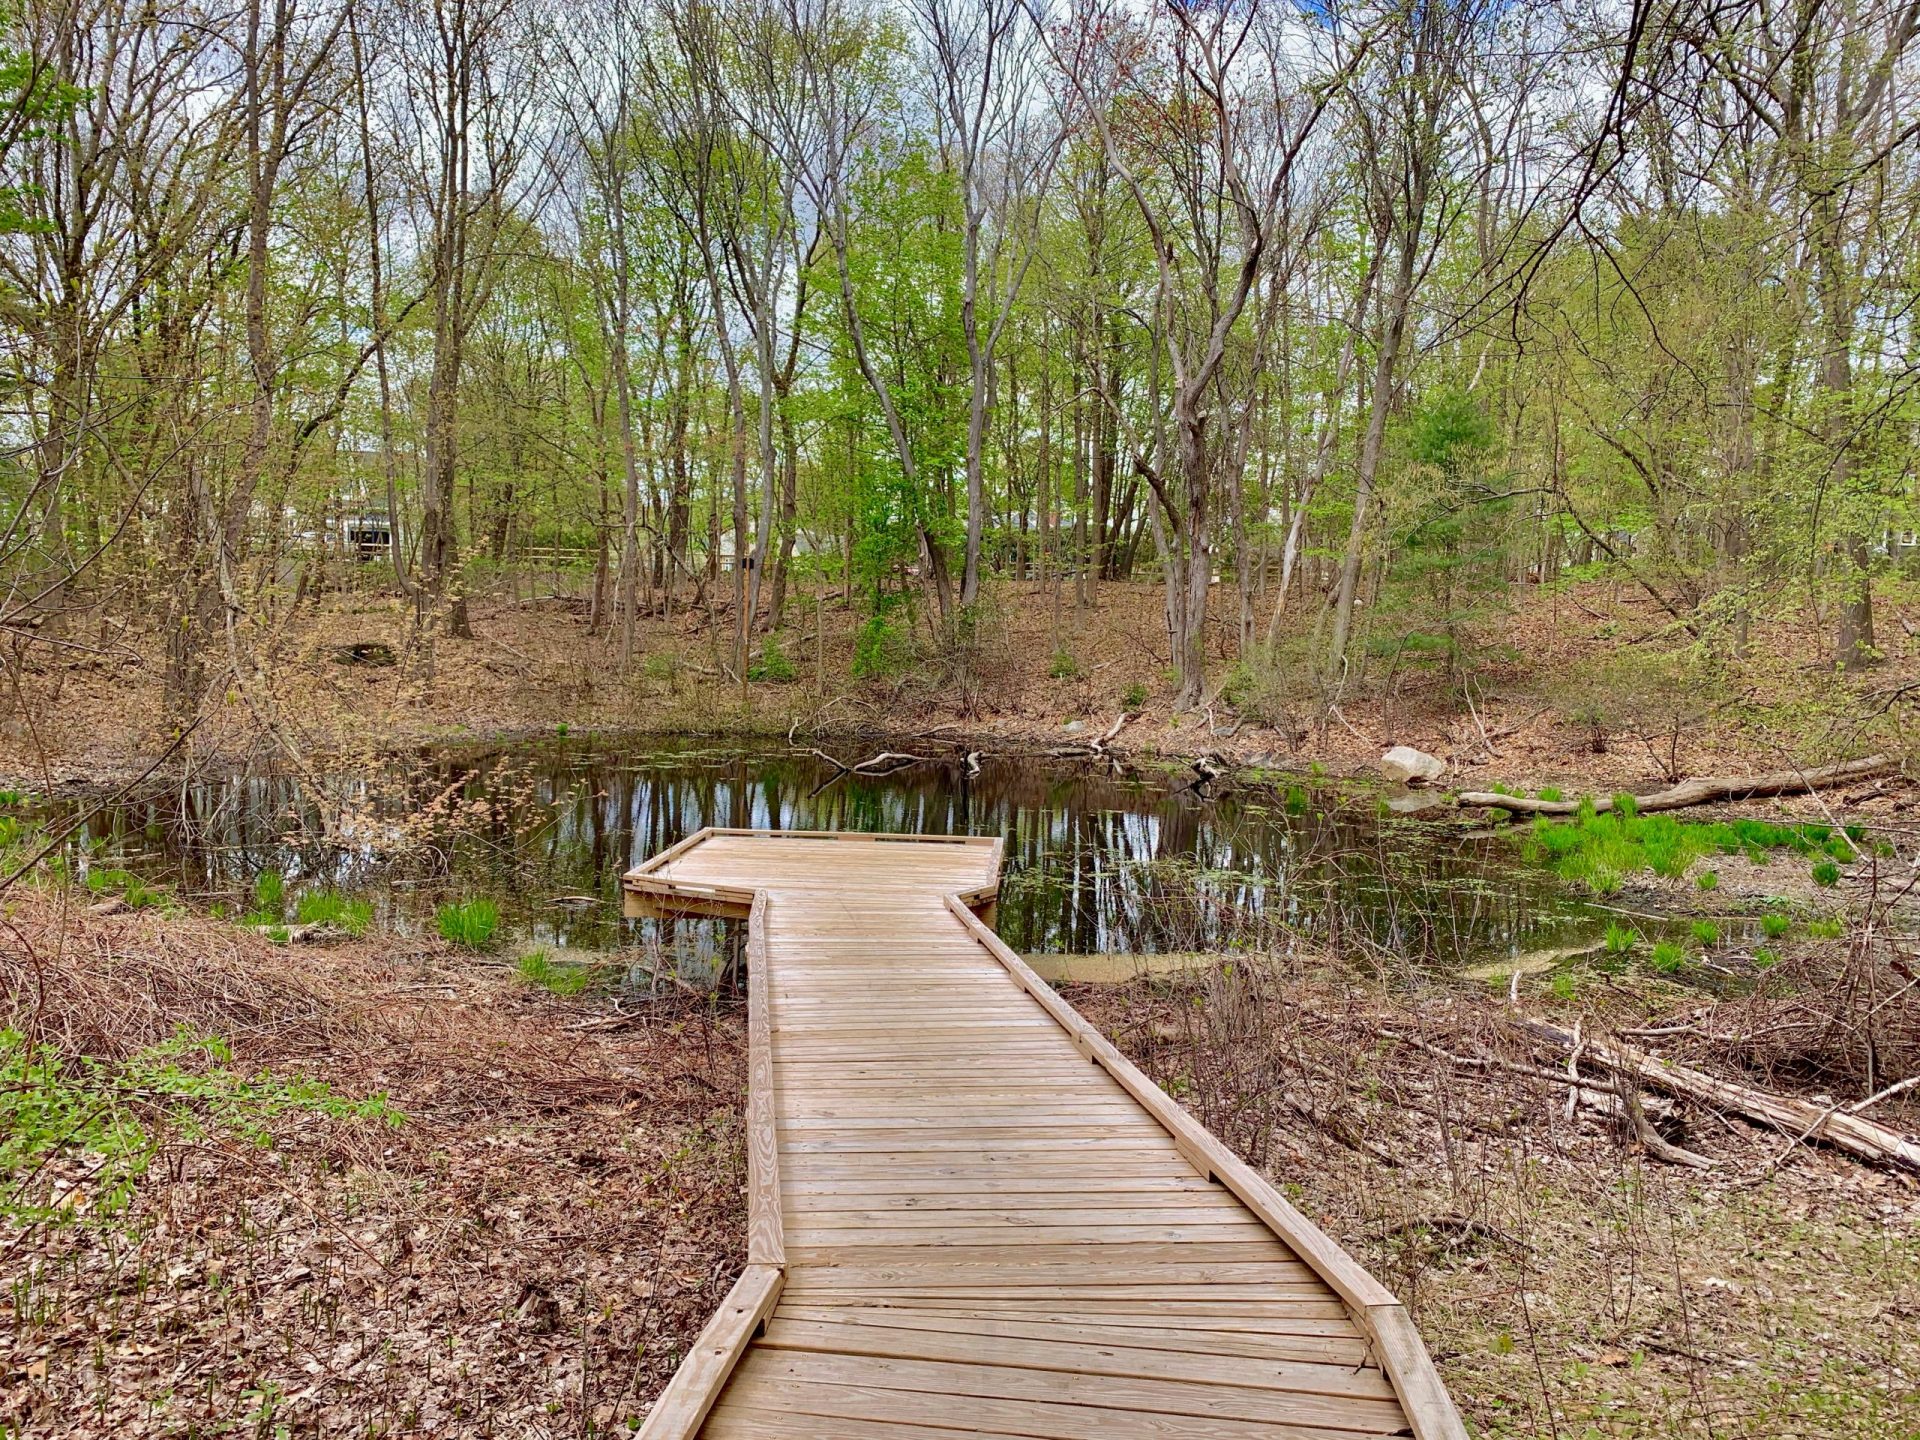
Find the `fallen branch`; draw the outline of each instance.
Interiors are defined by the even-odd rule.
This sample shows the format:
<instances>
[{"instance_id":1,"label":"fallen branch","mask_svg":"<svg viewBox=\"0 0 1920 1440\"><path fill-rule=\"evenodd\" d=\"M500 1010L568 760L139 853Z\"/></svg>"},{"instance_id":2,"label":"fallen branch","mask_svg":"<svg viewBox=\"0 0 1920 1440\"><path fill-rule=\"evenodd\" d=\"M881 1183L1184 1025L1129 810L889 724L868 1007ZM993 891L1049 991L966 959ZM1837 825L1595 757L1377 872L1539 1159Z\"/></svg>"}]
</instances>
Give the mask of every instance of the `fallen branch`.
<instances>
[{"instance_id":1,"label":"fallen branch","mask_svg":"<svg viewBox=\"0 0 1920 1440\"><path fill-rule=\"evenodd\" d=\"M1621 1045L1604 1045L1589 1038L1580 1043L1584 1062L1630 1076L1666 1093L1724 1108L1806 1141L1821 1140L1866 1160L1896 1164L1920 1172L1920 1143L1895 1130L1839 1108L1830 1108L1748 1087ZM1528 1033L1554 1045L1565 1054L1577 1044L1575 1034L1536 1019L1520 1022Z\"/></svg>"},{"instance_id":2,"label":"fallen branch","mask_svg":"<svg viewBox=\"0 0 1920 1440\"><path fill-rule=\"evenodd\" d=\"M1884 754L1827 766L1774 772L1749 777L1701 776L1635 799L1635 808L1639 813L1672 810L1723 800L1806 792L1874 776L1899 768L1899 757ZM1585 801L1550 800L1488 792L1467 791L1455 797L1460 805L1503 809L1515 814L1571 815L1579 813ZM1590 801L1596 813L1614 809L1612 796L1599 796Z\"/></svg>"}]
</instances>

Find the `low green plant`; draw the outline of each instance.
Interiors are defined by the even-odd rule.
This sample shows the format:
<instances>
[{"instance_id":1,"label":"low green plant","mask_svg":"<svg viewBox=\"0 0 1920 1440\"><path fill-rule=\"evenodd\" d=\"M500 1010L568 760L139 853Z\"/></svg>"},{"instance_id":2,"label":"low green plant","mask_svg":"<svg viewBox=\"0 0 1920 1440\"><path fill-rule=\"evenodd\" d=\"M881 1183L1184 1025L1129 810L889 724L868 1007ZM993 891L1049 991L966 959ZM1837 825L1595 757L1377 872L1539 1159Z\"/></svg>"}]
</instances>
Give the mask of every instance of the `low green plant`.
<instances>
[{"instance_id":1,"label":"low green plant","mask_svg":"<svg viewBox=\"0 0 1920 1440\"><path fill-rule=\"evenodd\" d=\"M1130 712L1136 712L1145 706L1149 697L1148 687L1143 682L1134 682L1123 692L1122 708Z\"/></svg>"},{"instance_id":2,"label":"low green plant","mask_svg":"<svg viewBox=\"0 0 1920 1440\"><path fill-rule=\"evenodd\" d=\"M1631 928L1615 922L1608 925L1605 936L1605 948L1608 954L1614 956L1623 956L1631 952L1641 937Z\"/></svg>"},{"instance_id":3,"label":"low green plant","mask_svg":"<svg viewBox=\"0 0 1920 1440\"><path fill-rule=\"evenodd\" d=\"M1752 956L1752 961L1756 968L1769 969L1778 964L1780 957L1776 951L1766 947L1756 947Z\"/></svg>"},{"instance_id":4,"label":"low green plant","mask_svg":"<svg viewBox=\"0 0 1920 1440\"><path fill-rule=\"evenodd\" d=\"M1712 946L1719 941L1721 933L1719 927L1714 921L1707 919L1700 919L1693 922L1691 932L1694 939L1703 946Z\"/></svg>"},{"instance_id":5,"label":"low green plant","mask_svg":"<svg viewBox=\"0 0 1920 1440\"><path fill-rule=\"evenodd\" d=\"M1826 916L1808 921L1807 930L1809 937L1817 939L1838 939L1844 937L1846 930L1846 921L1841 916Z\"/></svg>"},{"instance_id":6,"label":"low green plant","mask_svg":"<svg viewBox=\"0 0 1920 1440\"><path fill-rule=\"evenodd\" d=\"M492 941L498 928L500 917L497 905L489 899L481 897L463 901L443 903L436 910L436 927L441 937L454 945L473 950L485 949Z\"/></svg>"},{"instance_id":7,"label":"low green plant","mask_svg":"<svg viewBox=\"0 0 1920 1440\"><path fill-rule=\"evenodd\" d=\"M1815 884L1824 888L1831 888L1837 885L1841 873L1838 865L1829 859L1822 859L1811 866L1811 877Z\"/></svg>"},{"instance_id":8,"label":"low green plant","mask_svg":"<svg viewBox=\"0 0 1920 1440\"><path fill-rule=\"evenodd\" d=\"M138 1051L121 1063L88 1056L70 1058L9 1028L0 1032L0 1214L17 1224L107 1222L123 1211L166 1137L194 1139L223 1133L263 1147L272 1144L271 1120L292 1112L397 1125L403 1120L381 1093L360 1101L342 1099L323 1083L301 1077L279 1077L263 1071L249 1077L231 1069L231 1048L220 1038L198 1035L183 1026L168 1040ZM85 1156L85 1177L74 1189L60 1189L58 1160L64 1156Z\"/></svg>"},{"instance_id":9,"label":"low green plant","mask_svg":"<svg viewBox=\"0 0 1920 1440\"><path fill-rule=\"evenodd\" d=\"M1760 924L1764 935L1771 939L1777 939L1784 936L1791 927L1791 920L1789 916L1779 911L1769 911L1760 916Z\"/></svg>"},{"instance_id":10,"label":"low green plant","mask_svg":"<svg viewBox=\"0 0 1920 1440\"><path fill-rule=\"evenodd\" d=\"M363 899L352 899L332 890L308 891L299 898L296 909L296 920L303 925L324 926L341 930L356 937L364 934L372 924L373 912L371 903Z\"/></svg>"},{"instance_id":11,"label":"low green plant","mask_svg":"<svg viewBox=\"0 0 1920 1440\"><path fill-rule=\"evenodd\" d=\"M284 907L285 875L277 869L267 869L259 873L254 883L253 894L255 909L261 912L271 912L277 917Z\"/></svg>"},{"instance_id":12,"label":"low green plant","mask_svg":"<svg viewBox=\"0 0 1920 1440\"><path fill-rule=\"evenodd\" d=\"M1069 650L1061 649L1055 652L1051 660L1048 671L1048 677L1059 680L1079 678L1082 670L1077 660Z\"/></svg>"},{"instance_id":13,"label":"low green plant","mask_svg":"<svg viewBox=\"0 0 1920 1440\"><path fill-rule=\"evenodd\" d=\"M757 682L780 683L790 683L797 679L798 671L783 649L777 637L770 634L764 640L758 657L748 668L748 678Z\"/></svg>"},{"instance_id":14,"label":"low green plant","mask_svg":"<svg viewBox=\"0 0 1920 1440\"><path fill-rule=\"evenodd\" d=\"M523 979L548 991L556 996L567 997L577 995L587 988L592 978L591 970L584 965L553 961L544 950L536 950L522 956L516 963L516 970Z\"/></svg>"},{"instance_id":15,"label":"low green plant","mask_svg":"<svg viewBox=\"0 0 1920 1440\"><path fill-rule=\"evenodd\" d=\"M1712 870L1704 870L1695 875L1695 882L1698 889L1704 892L1710 892L1718 888L1719 878L1717 872Z\"/></svg>"},{"instance_id":16,"label":"low green plant","mask_svg":"<svg viewBox=\"0 0 1920 1440\"><path fill-rule=\"evenodd\" d=\"M1529 859L1552 866L1565 878L1604 894L1617 890L1625 877L1645 870L1670 879L1680 877L1697 861L1711 855L1745 854L1756 863L1764 863L1769 851L1786 850L1802 854L1822 853L1835 831L1826 825L1782 825L1746 819L1723 822L1688 822L1666 814L1640 815L1632 806L1630 796L1622 796L1617 809L1598 813L1591 797L1583 797L1577 815L1562 821L1539 815L1528 829L1517 832ZM1698 882L1711 889L1719 880L1713 882Z\"/></svg>"},{"instance_id":17,"label":"low green plant","mask_svg":"<svg viewBox=\"0 0 1920 1440\"><path fill-rule=\"evenodd\" d=\"M1537 791L1537 799L1548 802L1561 802L1564 798L1563 792L1555 787L1543 787Z\"/></svg>"},{"instance_id":18,"label":"low green plant","mask_svg":"<svg viewBox=\"0 0 1920 1440\"><path fill-rule=\"evenodd\" d=\"M1684 951L1679 943L1669 940L1664 940L1656 943L1651 949L1650 960L1653 969L1661 973L1673 974L1684 967Z\"/></svg>"}]
</instances>

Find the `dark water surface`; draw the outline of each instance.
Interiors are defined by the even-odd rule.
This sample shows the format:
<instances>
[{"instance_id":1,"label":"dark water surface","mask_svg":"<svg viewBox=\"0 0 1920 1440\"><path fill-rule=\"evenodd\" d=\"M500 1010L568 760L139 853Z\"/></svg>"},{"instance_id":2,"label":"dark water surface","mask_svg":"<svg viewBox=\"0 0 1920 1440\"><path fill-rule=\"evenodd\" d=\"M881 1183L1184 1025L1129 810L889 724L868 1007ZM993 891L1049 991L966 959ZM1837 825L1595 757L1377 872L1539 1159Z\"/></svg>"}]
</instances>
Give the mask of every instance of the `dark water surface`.
<instances>
[{"instance_id":1,"label":"dark water surface","mask_svg":"<svg viewBox=\"0 0 1920 1440\"><path fill-rule=\"evenodd\" d=\"M326 777L326 804L288 775L230 776L126 803L93 817L86 864L125 868L194 902L243 909L262 870L284 872L289 911L303 890L325 886L370 899L383 922L404 929L430 924L435 903L483 894L497 901L514 932L538 943L598 949L650 938L653 924L619 918L620 872L704 824L1007 836L1007 868L997 928L1023 952L1152 954L1264 944L1291 930L1355 953L1399 957L1426 967L1455 968L1594 943L1609 917L1568 894L1556 877L1520 864L1509 842L1387 812L1380 796L1302 780L1196 792L1185 775L1154 771L1116 779L1087 764L989 757L974 778L957 762L919 765L886 778L838 776L833 766L805 752L720 750L697 744L591 738L423 753L367 773Z\"/></svg>"}]
</instances>

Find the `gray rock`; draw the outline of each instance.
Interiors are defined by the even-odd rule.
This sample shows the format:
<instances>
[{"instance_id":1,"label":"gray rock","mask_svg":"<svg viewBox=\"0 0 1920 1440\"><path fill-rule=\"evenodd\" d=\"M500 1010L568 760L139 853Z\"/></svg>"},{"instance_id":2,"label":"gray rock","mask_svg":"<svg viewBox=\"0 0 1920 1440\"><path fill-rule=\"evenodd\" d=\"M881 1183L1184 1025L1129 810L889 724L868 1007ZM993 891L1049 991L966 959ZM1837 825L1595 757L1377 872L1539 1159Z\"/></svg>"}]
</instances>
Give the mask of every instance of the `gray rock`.
<instances>
[{"instance_id":1,"label":"gray rock","mask_svg":"<svg viewBox=\"0 0 1920 1440\"><path fill-rule=\"evenodd\" d=\"M1438 779L1446 770L1445 761L1411 746L1396 745L1385 752L1380 762L1381 771L1389 780L1412 786L1430 783Z\"/></svg>"}]
</instances>

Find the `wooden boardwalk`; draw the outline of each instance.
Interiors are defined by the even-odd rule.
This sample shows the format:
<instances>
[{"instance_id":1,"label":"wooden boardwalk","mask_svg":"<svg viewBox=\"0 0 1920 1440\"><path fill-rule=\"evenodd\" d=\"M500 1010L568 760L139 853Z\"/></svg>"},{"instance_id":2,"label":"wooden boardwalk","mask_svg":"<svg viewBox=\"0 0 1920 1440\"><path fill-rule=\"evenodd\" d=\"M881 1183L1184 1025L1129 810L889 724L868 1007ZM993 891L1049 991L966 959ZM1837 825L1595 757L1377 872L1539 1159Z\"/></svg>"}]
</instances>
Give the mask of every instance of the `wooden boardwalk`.
<instances>
[{"instance_id":1,"label":"wooden boardwalk","mask_svg":"<svg viewBox=\"0 0 1920 1440\"><path fill-rule=\"evenodd\" d=\"M747 1267L648 1417L642 1440L699 1436L766 1440L956 1440L960 1437L1058 1437L1062 1440L1339 1440L1388 1435L1464 1440L1464 1431L1418 1336L1396 1299L1120 1055L976 918L998 892L998 840L706 829L652 858L625 877L631 911L749 916L749 1226Z\"/></svg>"}]
</instances>

